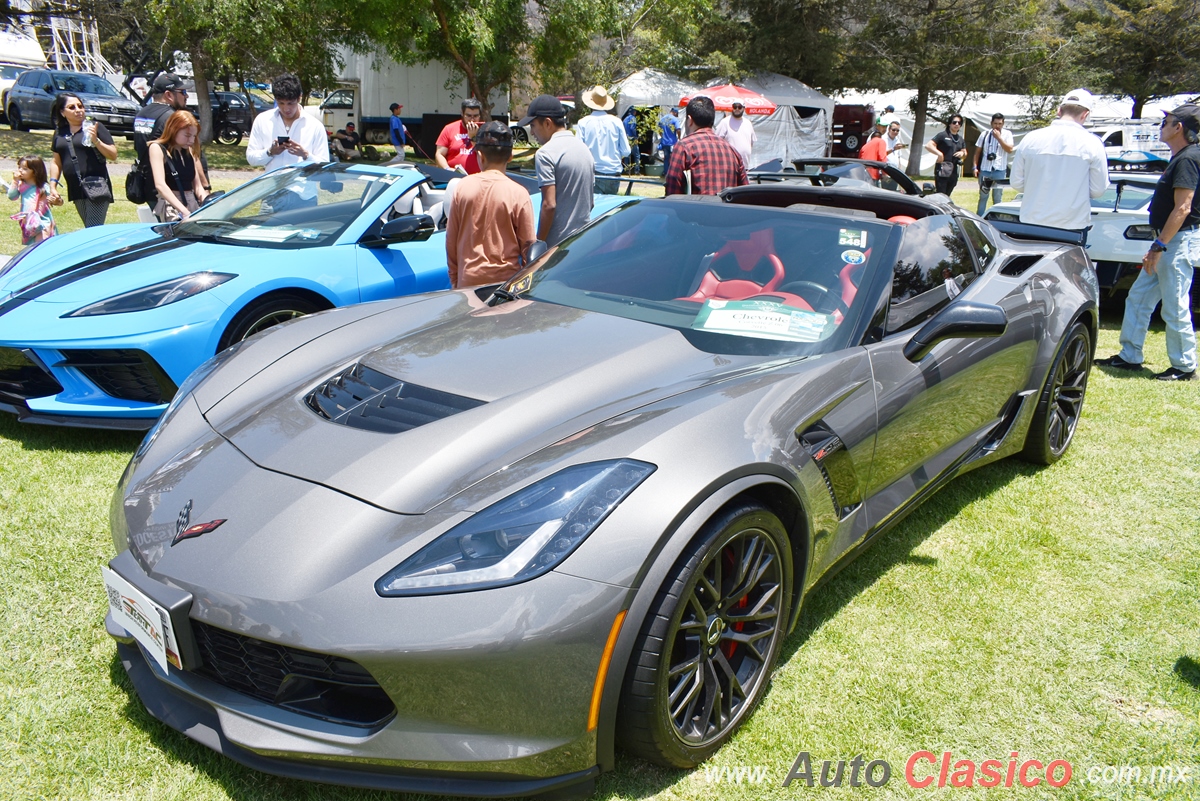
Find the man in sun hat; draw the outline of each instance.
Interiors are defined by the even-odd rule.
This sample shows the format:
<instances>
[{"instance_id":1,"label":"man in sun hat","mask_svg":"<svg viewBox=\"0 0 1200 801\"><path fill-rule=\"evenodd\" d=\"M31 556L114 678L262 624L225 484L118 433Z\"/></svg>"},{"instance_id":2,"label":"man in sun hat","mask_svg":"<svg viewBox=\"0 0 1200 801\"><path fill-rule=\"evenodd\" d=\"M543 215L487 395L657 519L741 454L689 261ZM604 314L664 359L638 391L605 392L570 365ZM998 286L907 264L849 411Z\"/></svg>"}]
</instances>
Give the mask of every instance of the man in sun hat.
<instances>
[{"instance_id":1,"label":"man in sun hat","mask_svg":"<svg viewBox=\"0 0 1200 801\"><path fill-rule=\"evenodd\" d=\"M1101 365L1131 371L1142 371L1143 347L1154 308L1161 301L1161 313L1166 329L1166 350L1171 366L1154 377L1166 381L1188 381L1196 379L1197 347L1192 321L1190 291L1196 269L1200 264L1200 144L1200 106L1185 103L1166 114L1160 128L1160 139L1171 148L1172 157L1157 184L1149 209L1149 222L1156 235L1142 261L1142 270L1128 292L1120 336L1121 350L1117 355L1096 362Z\"/></svg>"},{"instance_id":2,"label":"man in sun hat","mask_svg":"<svg viewBox=\"0 0 1200 801\"><path fill-rule=\"evenodd\" d=\"M1086 244L1086 233L1091 224L1091 198L1099 197L1109 186L1106 153L1100 139L1083 127L1096 100L1086 89L1077 89L1064 96L1059 106L1058 117L1049 126L1028 133L1014 151L1009 183L1013 188L1024 193L1020 210L1020 222L1081 232Z\"/></svg>"},{"instance_id":3,"label":"man in sun hat","mask_svg":"<svg viewBox=\"0 0 1200 801\"><path fill-rule=\"evenodd\" d=\"M594 111L576 124L576 133L591 153L594 161L596 178L594 191L606 194L618 193L623 161L632 151L622 120L607 112L615 106L615 100L603 86L597 85L583 93L582 102Z\"/></svg>"},{"instance_id":4,"label":"man in sun hat","mask_svg":"<svg viewBox=\"0 0 1200 801\"><path fill-rule=\"evenodd\" d=\"M588 222L593 207L594 163L590 150L566 128L566 109L555 96L541 94L528 105L526 116L519 121L519 125L528 127L540 146L535 155L535 167L541 194L541 207L537 231L538 238L553 246Z\"/></svg>"}]
</instances>

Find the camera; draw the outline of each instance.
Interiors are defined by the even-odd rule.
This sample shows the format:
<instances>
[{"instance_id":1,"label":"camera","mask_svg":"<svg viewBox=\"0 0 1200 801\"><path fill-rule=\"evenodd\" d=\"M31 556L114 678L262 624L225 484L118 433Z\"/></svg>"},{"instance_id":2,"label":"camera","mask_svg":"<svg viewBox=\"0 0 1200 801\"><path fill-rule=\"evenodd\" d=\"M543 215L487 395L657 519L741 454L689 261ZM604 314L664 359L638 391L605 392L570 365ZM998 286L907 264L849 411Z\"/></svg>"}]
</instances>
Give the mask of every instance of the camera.
<instances>
[{"instance_id":1,"label":"camera","mask_svg":"<svg viewBox=\"0 0 1200 801\"><path fill-rule=\"evenodd\" d=\"M997 156L997 152L989 152L987 153L986 154L986 159L990 161L994 160Z\"/></svg>"},{"instance_id":2,"label":"camera","mask_svg":"<svg viewBox=\"0 0 1200 801\"><path fill-rule=\"evenodd\" d=\"M979 182L981 192L990 192L994 186L994 179L982 177Z\"/></svg>"}]
</instances>

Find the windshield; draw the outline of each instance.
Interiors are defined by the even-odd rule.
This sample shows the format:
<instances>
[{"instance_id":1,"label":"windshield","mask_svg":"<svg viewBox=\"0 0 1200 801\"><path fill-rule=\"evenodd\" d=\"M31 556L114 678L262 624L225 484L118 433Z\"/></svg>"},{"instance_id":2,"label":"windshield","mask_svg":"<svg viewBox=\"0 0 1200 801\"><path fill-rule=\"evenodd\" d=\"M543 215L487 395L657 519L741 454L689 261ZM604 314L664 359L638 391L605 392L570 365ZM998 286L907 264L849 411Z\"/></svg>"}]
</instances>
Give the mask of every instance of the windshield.
<instances>
[{"instance_id":1,"label":"windshield","mask_svg":"<svg viewBox=\"0 0 1200 801\"><path fill-rule=\"evenodd\" d=\"M353 166L307 165L273 171L222 196L175 227L174 235L184 238L218 239L223 242L259 246L298 248L327 244L334 240L377 198L399 180L410 180L406 176L375 173Z\"/></svg>"},{"instance_id":2,"label":"windshield","mask_svg":"<svg viewBox=\"0 0 1200 801\"><path fill-rule=\"evenodd\" d=\"M103 78L82 74L54 73L53 77L55 86L58 91L121 97L115 88Z\"/></svg>"},{"instance_id":3,"label":"windshield","mask_svg":"<svg viewBox=\"0 0 1200 801\"><path fill-rule=\"evenodd\" d=\"M511 280L507 290L521 296L679 329L697 348L716 353L813 354L844 347L851 328L869 301L858 291L887 260L885 249L893 225L871 219L771 208L690 201L644 200L615 209L550 252L530 271Z\"/></svg>"}]
</instances>

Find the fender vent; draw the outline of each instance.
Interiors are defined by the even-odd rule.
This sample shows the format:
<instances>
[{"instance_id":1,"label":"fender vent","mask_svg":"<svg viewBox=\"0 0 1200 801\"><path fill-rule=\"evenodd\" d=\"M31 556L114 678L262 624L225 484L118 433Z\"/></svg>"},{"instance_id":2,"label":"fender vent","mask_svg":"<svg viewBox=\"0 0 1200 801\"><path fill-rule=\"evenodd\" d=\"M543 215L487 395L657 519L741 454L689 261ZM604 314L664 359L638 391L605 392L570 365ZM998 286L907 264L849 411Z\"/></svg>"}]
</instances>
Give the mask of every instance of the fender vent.
<instances>
[{"instance_id":1,"label":"fender vent","mask_svg":"<svg viewBox=\"0 0 1200 801\"><path fill-rule=\"evenodd\" d=\"M479 406L486 402L417 385L390 377L359 363L325 382L305 398L306 403L315 413L337 424L380 433L400 433Z\"/></svg>"},{"instance_id":2,"label":"fender vent","mask_svg":"<svg viewBox=\"0 0 1200 801\"><path fill-rule=\"evenodd\" d=\"M1009 259L1001 268L999 272L1004 275L1012 277L1016 277L1021 275L1044 257L1040 255L1021 255Z\"/></svg>"}]
</instances>

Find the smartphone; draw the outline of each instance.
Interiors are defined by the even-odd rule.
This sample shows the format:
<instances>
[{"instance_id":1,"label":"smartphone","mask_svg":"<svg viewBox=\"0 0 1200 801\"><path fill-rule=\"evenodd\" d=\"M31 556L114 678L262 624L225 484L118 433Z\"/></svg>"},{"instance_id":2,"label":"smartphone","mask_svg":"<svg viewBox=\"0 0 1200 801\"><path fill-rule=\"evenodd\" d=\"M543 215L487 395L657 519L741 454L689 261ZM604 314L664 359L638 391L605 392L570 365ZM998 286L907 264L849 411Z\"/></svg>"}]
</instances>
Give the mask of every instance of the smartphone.
<instances>
[{"instance_id":1,"label":"smartphone","mask_svg":"<svg viewBox=\"0 0 1200 801\"><path fill-rule=\"evenodd\" d=\"M286 145L290 140L290 136L280 136L276 138L279 145Z\"/></svg>"}]
</instances>

